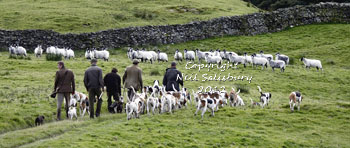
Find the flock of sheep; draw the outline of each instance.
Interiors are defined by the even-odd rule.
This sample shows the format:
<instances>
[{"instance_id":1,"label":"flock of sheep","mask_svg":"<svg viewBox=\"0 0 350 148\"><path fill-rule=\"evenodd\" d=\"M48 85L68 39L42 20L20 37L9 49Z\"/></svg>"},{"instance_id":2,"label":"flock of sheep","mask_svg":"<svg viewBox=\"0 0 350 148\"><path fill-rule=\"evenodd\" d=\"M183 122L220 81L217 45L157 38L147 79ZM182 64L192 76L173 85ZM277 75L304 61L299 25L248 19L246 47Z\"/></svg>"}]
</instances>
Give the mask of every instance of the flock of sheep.
<instances>
[{"instance_id":1,"label":"flock of sheep","mask_svg":"<svg viewBox=\"0 0 350 148\"><path fill-rule=\"evenodd\" d=\"M75 54L73 50L69 48L60 48L56 46L49 46L51 47L47 47L45 52L48 54L56 55L64 57L66 59L68 59L75 58ZM108 61L109 57L109 52L106 50L99 51L95 49L91 50L87 50L85 53L85 57L88 59L92 59L94 58L98 59L102 59L106 61ZM27 56L27 53L25 48L21 46L16 45L12 45L8 48L9 50L10 55L21 56ZM44 51L44 50L41 45L38 45L34 50L34 54L36 57L40 57L43 55Z\"/></svg>"},{"instance_id":2,"label":"flock of sheep","mask_svg":"<svg viewBox=\"0 0 350 148\"><path fill-rule=\"evenodd\" d=\"M177 49L174 55L174 59L177 61L194 61L197 59L199 64L203 60L210 64L221 64L225 60L226 60L234 64L236 68L240 64L244 65L245 68L249 63L253 67L261 66L263 69L269 65L272 68L273 72L275 68L279 68L281 72L285 71L286 67L289 63L289 56L278 53L275 54L275 60L272 54L266 54L262 51L258 54L253 53L250 57L246 52L244 55L239 55L235 52L223 50L224 51L219 50L201 51L198 49L194 50L190 50L184 49L184 55ZM128 59L138 59L144 62L150 61L148 62L152 63L158 61L168 62L168 54L159 50L153 51L147 51L143 48L142 50L137 49L129 48L127 52ZM52 54L62 56L66 59L74 58L75 56L74 51L69 48L60 48L55 46L51 46L46 49L46 54ZM100 51L95 49L91 50L86 50L85 54L85 58L90 59L102 59L108 61L110 54L106 49ZM323 70L322 65L320 60L308 59L303 57L300 59L304 64L306 68L316 67L317 71L320 69ZM25 48L17 45L13 46L8 47L10 55L28 56ZM40 45L35 48L34 53L35 57L41 57L44 51L41 45Z\"/></svg>"},{"instance_id":3,"label":"flock of sheep","mask_svg":"<svg viewBox=\"0 0 350 148\"><path fill-rule=\"evenodd\" d=\"M199 64L204 59L207 63L214 64L221 64L225 60L226 60L234 64L236 68L240 64L244 65L245 68L249 63L253 67L261 66L263 69L269 65L272 68L273 72L275 68L279 68L281 72L285 71L286 67L289 63L289 56L278 53L275 54L275 60L272 54L266 54L262 51L258 54L253 53L251 56L246 53L243 55L239 55L235 52L223 50L223 51L219 50L201 51L198 49L194 50L190 50L184 49L183 55L178 49L175 51L174 58L175 60L180 62L184 60L189 61L194 61L197 59ZM160 52L160 50L154 51L147 51L144 49L139 50L139 49L134 50L133 48L129 48L127 54L128 58L132 60L137 59L143 62L148 62L152 63L156 61L160 62L161 61L168 62L168 56L165 52ZM306 68L314 67L318 70L319 69L323 70L322 65L320 60L308 59L304 57L300 59L304 64Z\"/></svg>"}]
</instances>

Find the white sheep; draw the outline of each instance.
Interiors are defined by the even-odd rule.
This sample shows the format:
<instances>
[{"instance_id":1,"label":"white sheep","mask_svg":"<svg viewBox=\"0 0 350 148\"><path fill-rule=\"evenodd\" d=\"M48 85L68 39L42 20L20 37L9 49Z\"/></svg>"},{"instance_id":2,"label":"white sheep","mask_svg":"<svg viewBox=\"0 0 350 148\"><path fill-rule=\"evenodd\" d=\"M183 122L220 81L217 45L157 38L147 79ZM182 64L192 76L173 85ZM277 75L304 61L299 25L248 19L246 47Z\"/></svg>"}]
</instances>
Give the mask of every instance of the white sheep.
<instances>
[{"instance_id":1,"label":"white sheep","mask_svg":"<svg viewBox=\"0 0 350 148\"><path fill-rule=\"evenodd\" d=\"M219 50L220 57L223 59L226 59L225 52L227 51L225 49L222 51Z\"/></svg>"},{"instance_id":2,"label":"white sheep","mask_svg":"<svg viewBox=\"0 0 350 148\"><path fill-rule=\"evenodd\" d=\"M231 52L224 50L224 53L225 59L229 60L230 56L231 53L232 55L233 56L237 56L239 55L234 52Z\"/></svg>"},{"instance_id":3,"label":"white sheep","mask_svg":"<svg viewBox=\"0 0 350 148\"><path fill-rule=\"evenodd\" d=\"M253 65L252 61L252 57L250 55L249 57L247 53L244 53L244 57L246 61L246 63L250 63L249 64Z\"/></svg>"},{"instance_id":4,"label":"white sheep","mask_svg":"<svg viewBox=\"0 0 350 148\"><path fill-rule=\"evenodd\" d=\"M12 55L16 55L17 53L17 49L13 46L12 45L8 48L9 50L9 54Z\"/></svg>"},{"instance_id":5,"label":"white sheep","mask_svg":"<svg viewBox=\"0 0 350 148\"><path fill-rule=\"evenodd\" d=\"M148 50L149 54L150 52L153 57L153 59L151 60L156 61L158 58L158 54L154 51L149 51Z\"/></svg>"},{"instance_id":6,"label":"white sheep","mask_svg":"<svg viewBox=\"0 0 350 148\"><path fill-rule=\"evenodd\" d=\"M220 56L221 58L220 51L218 48L217 50L216 50L213 52L214 56Z\"/></svg>"},{"instance_id":7,"label":"white sheep","mask_svg":"<svg viewBox=\"0 0 350 148\"><path fill-rule=\"evenodd\" d=\"M99 51L95 50L93 52L93 57L97 59L104 59L104 61L108 61L109 57L109 52L106 50Z\"/></svg>"},{"instance_id":8,"label":"white sheep","mask_svg":"<svg viewBox=\"0 0 350 148\"><path fill-rule=\"evenodd\" d=\"M68 59L76 57L75 56L74 51L71 49L66 49L66 53L64 54L66 54L65 58Z\"/></svg>"},{"instance_id":9,"label":"white sheep","mask_svg":"<svg viewBox=\"0 0 350 148\"><path fill-rule=\"evenodd\" d=\"M320 60L310 59L309 59L302 57L301 60L304 64L305 66L305 68L309 68L310 70L310 67L314 67L318 70L317 71L320 69L323 71L322 65Z\"/></svg>"},{"instance_id":10,"label":"white sheep","mask_svg":"<svg viewBox=\"0 0 350 148\"><path fill-rule=\"evenodd\" d=\"M88 59L93 59L94 57L93 52L89 50L86 50L85 54L85 58Z\"/></svg>"},{"instance_id":11,"label":"white sheep","mask_svg":"<svg viewBox=\"0 0 350 148\"><path fill-rule=\"evenodd\" d=\"M193 51L188 51L186 48L184 51L184 56L186 61L191 60L189 61L193 60L194 62L195 58L195 52Z\"/></svg>"},{"instance_id":12,"label":"white sheep","mask_svg":"<svg viewBox=\"0 0 350 148\"><path fill-rule=\"evenodd\" d=\"M280 60L273 60L270 58L268 58L269 64L273 71L274 71L274 68L280 68L281 72L284 72L285 71L286 65L284 61Z\"/></svg>"},{"instance_id":13,"label":"white sheep","mask_svg":"<svg viewBox=\"0 0 350 148\"><path fill-rule=\"evenodd\" d=\"M128 58L131 60L133 60L133 52L134 52L133 48L130 48L129 46L127 53Z\"/></svg>"},{"instance_id":14,"label":"white sheep","mask_svg":"<svg viewBox=\"0 0 350 148\"><path fill-rule=\"evenodd\" d=\"M60 55L61 56L66 57L66 49L62 48L56 48L56 55Z\"/></svg>"},{"instance_id":15,"label":"white sheep","mask_svg":"<svg viewBox=\"0 0 350 148\"><path fill-rule=\"evenodd\" d=\"M200 62L200 60L203 59L205 60L206 54L209 54L207 55L212 56L212 53L210 52L203 52L198 49L196 49L196 53L198 60L199 64Z\"/></svg>"},{"instance_id":16,"label":"white sheep","mask_svg":"<svg viewBox=\"0 0 350 148\"><path fill-rule=\"evenodd\" d=\"M41 57L42 56L43 50L41 45L39 45L35 48L34 53L34 55L37 57Z\"/></svg>"},{"instance_id":17,"label":"white sheep","mask_svg":"<svg viewBox=\"0 0 350 148\"><path fill-rule=\"evenodd\" d=\"M222 58L219 56L210 56L207 52L205 55L205 61L208 63L215 64L219 64L219 66L222 62Z\"/></svg>"},{"instance_id":18,"label":"white sheep","mask_svg":"<svg viewBox=\"0 0 350 148\"><path fill-rule=\"evenodd\" d=\"M138 50L136 56L137 59L141 59L141 61L143 61L147 62L148 59L152 65L153 61L153 58L154 60L152 53L146 51L142 51Z\"/></svg>"},{"instance_id":19,"label":"white sheep","mask_svg":"<svg viewBox=\"0 0 350 148\"><path fill-rule=\"evenodd\" d=\"M176 61L182 61L183 57L181 52L179 52L178 48L175 53L174 58Z\"/></svg>"},{"instance_id":20,"label":"white sheep","mask_svg":"<svg viewBox=\"0 0 350 148\"><path fill-rule=\"evenodd\" d=\"M281 60L285 62L287 66L289 63L289 57L285 55L281 54L278 52L274 55L276 56L275 59L276 60Z\"/></svg>"},{"instance_id":21,"label":"white sheep","mask_svg":"<svg viewBox=\"0 0 350 148\"><path fill-rule=\"evenodd\" d=\"M52 46L51 46L47 48L46 51L47 54L56 54L56 47Z\"/></svg>"},{"instance_id":22,"label":"white sheep","mask_svg":"<svg viewBox=\"0 0 350 148\"><path fill-rule=\"evenodd\" d=\"M139 49L136 49L136 50L132 52L132 57L133 59L137 59L143 62L143 58L141 54L138 53L140 52L144 52L139 50Z\"/></svg>"},{"instance_id":23,"label":"white sheep","mask_svg":"<svg viewBox=\"0 0 350 148\"><path fill-rule=\"evenodd\" d=\"M263 66L262 67L262 71L264 68L265 65L267 69L268 60L266 58L260 57L256 57L256 54L253 54L252 56L252 60L253 66L257 66L256 67L259 65Z\"/></svg>"},{"instance_id":24,"label":"white sheep","mask_svg":"<svg viewBox=\"0 0 350 148\"><path fill-rule=\"evenodd\" d=\"M9 49L10 54L13 55L27 56L27 53L25 48L21 46L10 46Z\"/></svg>"},{"instance_id":25,"label":"white sheep","mask_svg":"<svg viewBox=\"0 0 350 148\"><path fill-rule=\"evenodd\" d=\"M268 58L274 59L272 58L274 57L270 54L264 54L264 52L262 51L260 51L260 57L263 57L267 59ZM259 56L258 55L258 57L259 57Z\"/></svg>"},{"instance_id":26,"label":"white sheep","mask_svg":"<svg viewBox=\"0 0 350 148\"><path fill-rule=\"evenodd\" d=\"M245 57L241 56L232 55L232 53L230 53L229 56L229 60L230 62L235 64L235 66L236 68L238 64L243 64L245 68L246 66L246 62Z\"/></svg>"},{"instance_id":27,"label":"white sheep","mask_svg":"<svg viewBox=\"0 0 350 148\"><path fill-rule=\"evenodd\" d=\"M157 58L158 57L157 61L158 59L158 64L159 62L160 61L164 61L168 62L168 57L166 53L162 52L161 53L159 49L157 52L158 54Z\"/></svg>"}]
</instances>

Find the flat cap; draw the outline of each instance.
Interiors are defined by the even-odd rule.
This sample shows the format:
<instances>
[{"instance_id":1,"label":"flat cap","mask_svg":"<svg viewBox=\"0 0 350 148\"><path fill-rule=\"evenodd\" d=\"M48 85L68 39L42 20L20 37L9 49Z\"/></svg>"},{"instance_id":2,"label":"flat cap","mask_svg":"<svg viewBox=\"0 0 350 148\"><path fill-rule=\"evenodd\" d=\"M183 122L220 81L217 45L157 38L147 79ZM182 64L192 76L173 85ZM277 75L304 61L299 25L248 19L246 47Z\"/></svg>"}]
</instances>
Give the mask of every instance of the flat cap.
<instances>
[{"instance_id":1,"label":"flat cap","mask_svg":"<svg viewBox=\"0 0 350 148\"><path fill-rule=\"evenodd\" d=\"M138 64L140 62L136 59L134 59L133 62L133 64Z\"/></svg>"}]
</instances>

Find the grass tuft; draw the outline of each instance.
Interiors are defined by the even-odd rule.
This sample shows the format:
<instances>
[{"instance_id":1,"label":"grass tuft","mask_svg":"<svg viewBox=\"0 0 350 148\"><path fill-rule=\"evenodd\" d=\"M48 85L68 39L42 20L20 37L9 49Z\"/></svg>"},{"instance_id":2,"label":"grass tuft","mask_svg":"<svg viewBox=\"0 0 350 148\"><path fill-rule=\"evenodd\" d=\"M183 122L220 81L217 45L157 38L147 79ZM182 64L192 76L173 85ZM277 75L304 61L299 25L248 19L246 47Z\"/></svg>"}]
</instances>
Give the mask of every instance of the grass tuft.
<instances>
[{"instance_id":1,"label":"grass tuft","mask_svg":"<svg viewBox=\"0 0 350 148\"><path fill-rule=\"evenodd\" d=\"M61 55L51 54L47 54L46 56L46 60L49 61L61 61L62 60L62 56Z\"/></svg>"}]
</instances>

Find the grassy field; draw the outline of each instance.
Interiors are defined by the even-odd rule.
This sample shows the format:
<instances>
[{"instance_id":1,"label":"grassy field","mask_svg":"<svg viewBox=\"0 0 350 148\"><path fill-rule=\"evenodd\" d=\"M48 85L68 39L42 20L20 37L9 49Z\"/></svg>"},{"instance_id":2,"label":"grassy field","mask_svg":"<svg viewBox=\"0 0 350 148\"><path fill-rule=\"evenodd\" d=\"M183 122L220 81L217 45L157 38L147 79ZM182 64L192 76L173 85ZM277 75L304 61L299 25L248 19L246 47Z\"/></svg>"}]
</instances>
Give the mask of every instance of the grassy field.
<instances>
[{"instance_id":1,"label":"grassy field","mask_svg":"<svg viewBox=\"0 0 350 148\"><path fill-rule=\"evenodd\" d=\"M170 61L172 61L175 49L190 49L199 48L203 50L214 49L225 49L239 53L247 52L251 53L263 50L267 53L274 54L278 51L291 57L291 63L283 74L278 71L272 72L270 67L266 70L239 67L238 69L229 69L224 72L217 70L208 71L185 70L185 62L179 64L178 68L185 74L198 73L200 81L203 73L226 75L230 73L235 76L253 76L251 84L246 81L221 82L217 81L204 82L196 81L185 81L185 87L196 90L200 86L215 86L238 87L246 90L241 96L246 104L250 104L250 97L257 102L259 94L256 86L260 85L264 91L273 93L271 103L267 108L251 108L247 106L234 108L226 107L215 113L216 117L210 117L208 112L202 121L199 116L194 116L195 106L191 106L187 109L179 110L172 114L166 114L150 116L144 115L139 119L127 121L125 113L121 114L108 114L106 107L106 96L104 96L103 111L101 118L89 120L87 116L76 121L68 121L54 122L56 101L46 96L53 90L53 82L56 69L56 62L46 61L44 57L37 59L30 53L31 60L9 59L8 52L0 52L0 60L3 64L0 68L0 133L0 147L136 147L349 147L350 134L350 91L350 68L348 60L350 56L350 25L344 24L324 24L298 27L277 33L254 36L228 37L217 38L172 45L160 46L159 48L169 53ZM126 68L131 63L126 56L126 49L109 50L112 55L109 62L98 62L105 74L110 71L112 67L117 67L121 76ZM84 70L89 67L89 62L83 58L83 53L79 52L76 60L65 60L66 66L74 72L76 76L77 90L86 93L83 84L83 78ZM140 66L143 70L144 85L151 85L154 79L161 80L166 68L171 62L151 65L141 62ZM301 111L292 113L289 109L288 98L289 93L299 89L305 97L301 106ZM314 68L307 72L298 58L303 56L321 60L324 67L324 73L317 72ZM47 123L43 126L31 128L37 115L45 115Z\"/></svg>"},{"instance_id":2,"label":"grassy field","mask_svg":"<svg viewBox=\"0 0 350 148\"><path fill-rule=\"evenodd\" d=\"M109 29L134 26L157 25L177 24L188 23L192 21L203 20L207 20L218 17L238 15L252 13L259 10L240 0L165 0L79 0L15 0L0 0L0 10L0 28L13 30L22 29L48 29L64 33L73 32L73 33L92 32Z\"/></svg>"}]
</instances>

